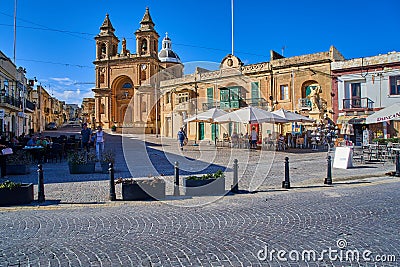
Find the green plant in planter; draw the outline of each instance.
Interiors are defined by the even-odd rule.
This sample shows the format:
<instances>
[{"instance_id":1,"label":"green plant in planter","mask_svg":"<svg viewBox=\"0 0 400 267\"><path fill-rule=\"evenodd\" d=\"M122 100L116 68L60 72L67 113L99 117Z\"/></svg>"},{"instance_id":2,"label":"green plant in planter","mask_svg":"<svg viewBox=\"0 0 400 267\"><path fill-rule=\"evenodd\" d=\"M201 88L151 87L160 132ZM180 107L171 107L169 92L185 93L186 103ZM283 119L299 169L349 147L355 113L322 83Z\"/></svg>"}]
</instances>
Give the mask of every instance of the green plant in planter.
<instances>
[{"instance_id":1,"label":"green plant in planter","mask_svg":"<svg viewBox=\"0 0 400 267\"><path fill-rule=\"evenodd\" d=\"M11 190L18 187L21 187L22 184L21 183L17 183L7 180L2 183L0 183L0 189L2 189L6 188Z\"/></svg>"},{"instance_id":2,"label":"green plant in planter","mask_svg":"<svg viewBox=\"0 0 400 267\"><path fill-rule=\"evenodd\" d=\"M213 174L212 173L201 175L203 176L189 176L184 179L188 180L202 180L213 179L224 178L225 176L222 170L219 170Z\"/></svg>"},{"instance_id":3,"label":"green plant in planter","mask_svg":"<svg viewBox=\"0 0 400 267\"><path fill-rule=\"evenodd\" d=\"M73 165L84 165L90 163L96 162L96 154L92 152L80 151L76 151L78 152L73 152L69 154L68 155L68 164Z\"/></svg>"},{"instance_id":4,"label":"green plant in planter","mask_svg":"<svg viewBox=\"0 0 400 267\"><path fill-rule=\"evenodd\" d=\"M117 128L116 125L114 125L111 127L111 131L114 131L112 132L116 131Z\"/></svg>"},{"instance_id":5,"label":"green plant in planter","mask_svg":"<svg viewBox=\"0 0 400 267\"><path fill-rule=\"evenodd\" d=\"M145 184L154 187L158 184L161 183L165 183L165 180L161 178L157 177L150 177L152 179L143 179L125 178L118 178L115 182L115 184L121 184L125 185L134 184L138 184L140 185Z\"/></svg>"},{"instance_id":6,"label":"green plant in planter","mask_svg":"<svg viewBox=\"0 0 400 267\"><path fill-rule=\"evenodd\" d=\"M115 161L115 155L114 151L110 150L107 150L102 153L100 162L103 163L113 163L114 165Z\"/></svg>"},{"instance_id":7,"label":"green plant in planter","mask_svg":"<svg viewBox=\"0 0 400 267\"><path fill-rule=\"evenodd\" d=\"M23 150L18 150L13 153L14 154L8 155L7 154L6 161L8 165L28 165L31 163L31 159L29 153Z\"/></svg>"}]
</instances>

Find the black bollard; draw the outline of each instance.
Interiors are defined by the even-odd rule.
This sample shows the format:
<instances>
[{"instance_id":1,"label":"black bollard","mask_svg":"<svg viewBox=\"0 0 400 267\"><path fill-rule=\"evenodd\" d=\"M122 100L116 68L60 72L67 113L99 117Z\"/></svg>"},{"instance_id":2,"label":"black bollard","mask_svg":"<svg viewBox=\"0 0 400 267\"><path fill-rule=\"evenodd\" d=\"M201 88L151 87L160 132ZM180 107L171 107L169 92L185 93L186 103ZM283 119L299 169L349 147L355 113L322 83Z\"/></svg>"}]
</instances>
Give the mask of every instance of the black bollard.
<instances>
[{"instance_id":1,"label":"black bollard","mask_svg":"<svg viewBox=\"0 0 400 267\"><path fill-rule=\"evenodd\" d=\"M238 160L236 159L234 159L233 170L233 184L231 188L231 192L233 193L237 193L239 192L238 183Z\"/></svg>"},{"instance_id":2,"label":"black bollard","mask_svg":"<svg viewBox=\"0 0 400 267\"><path fill-rule=\"evenodd\" d=\"M396 177L400 177L400 156L399 154L400 152L396 152L396 159L395 157L396 165L396 170L395 175Z\"/></svg>"},{"instance_id":3,"label":"black bollard","mask_svg":"<svg viewBox=\"0 0 400 267\"><path fill-rule=\"evenodd\" d=\"M38 165L38 171L37 169L38 175L38 202L44 202L45 200L44 187L44 183L43 168L41 164Z\"/></svg>"},{"instance_id":4,"label":"black bollard","mask_svg":"<svg viewBox=\"0 0 400 267\"><path fill-rule=\"evenodd\" d=\"M177 162L175 162L174 169L174 175L175 179L174 188L174 196L179 196L180 192L179 194L179 163Z\"/></svg>"},{"instance_id":5,"label":"black bollard","mask_svg":"<svg viewBox=\"0 0 400 267\"><path fill-rule=\"evenodd\" d=\"M324 183L325 184L332 185L332 171L331 156L328 156L327 159L327 178L325 178Z\"/></svg>"},{"instance_id":6,"label":"black bollard","mask_svg":"<svg viewBox=\"0 0 400 267\"><path fill-rule=\"evenodd\" d=\"M109 200L111 201L115 201L116 199L115 187L114 174L114 170L113 163L109 163L109 167L110 181L110 189Z\"/></svg>"},{"instance_id":7,"label":"black bollard","mask_svg":"<svg viewBox=\"0 0 400 267\"><path fill-rule=\"evenodd\" d=\"M289 170L289 158L287 157L285 157L285 179L282 183L282 188L289 189L290 189L290 185Z\"/></svg>"}]
</instances>

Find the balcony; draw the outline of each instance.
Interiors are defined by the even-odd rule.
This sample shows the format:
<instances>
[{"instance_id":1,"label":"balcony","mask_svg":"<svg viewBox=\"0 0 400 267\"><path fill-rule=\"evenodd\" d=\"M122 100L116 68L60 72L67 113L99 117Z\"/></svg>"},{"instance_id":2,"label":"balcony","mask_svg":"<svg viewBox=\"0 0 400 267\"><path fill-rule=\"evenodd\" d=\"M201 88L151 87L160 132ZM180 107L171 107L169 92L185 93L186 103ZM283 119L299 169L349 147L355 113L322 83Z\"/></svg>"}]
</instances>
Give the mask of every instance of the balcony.
<instances>
[{"instance_id":1,"label":"balcony","mask_svg":"<svg viewBox=\"0 0 400 267\"><path fill-rule=\"evenodd\" d=\"M244 99L248 106L256 107L261 109L269 111L270 110L270 106L268 102L263 98L251 98L247 99Z\"/></svg>"},{"instance_id":2,"label":"balcony","mask_svg":"<svg viewBox=\"0 0 400 267\"><path fill-rule=\"evenodd\" d=\"M298 101L298 106L299 110L312 110L312 104L309 98L300 98Z\"/></svg>"},{"instance_id":3,"label":"balcony","mask_svg":"<svg viewBox=\"0 0 400 267\"><path fill-rule=\"evenodd\" d=\"M0 99L0 106L2 107L6 107L15 111L21 111L22 109L22 101L11 96L1 96Z\"/></svg>"},{"instance_id":4,"label":"balcony","mask_svg":"<svg viewBox=\"0 0 400 267\"><path fill-rule=\"evenodd\" d=\"M174 109L174 111L185 111L189 113L192 113L190 112L194 111L195 105L193 103L189 102L184 102L177 104Z\"/></svg>"},{"instance_id":5,"label":"balcony","mask_svg":"<svg viewBox=\"0 0 400 267\"><path fill-rule=\"evenodd\" d=\"M362 98L359 97L355 98L354 97L350 99L343 99L343 111L357 111L372 110L374 106L374 102L370 99L366 97Z\"/></svg>"}]
</instances>

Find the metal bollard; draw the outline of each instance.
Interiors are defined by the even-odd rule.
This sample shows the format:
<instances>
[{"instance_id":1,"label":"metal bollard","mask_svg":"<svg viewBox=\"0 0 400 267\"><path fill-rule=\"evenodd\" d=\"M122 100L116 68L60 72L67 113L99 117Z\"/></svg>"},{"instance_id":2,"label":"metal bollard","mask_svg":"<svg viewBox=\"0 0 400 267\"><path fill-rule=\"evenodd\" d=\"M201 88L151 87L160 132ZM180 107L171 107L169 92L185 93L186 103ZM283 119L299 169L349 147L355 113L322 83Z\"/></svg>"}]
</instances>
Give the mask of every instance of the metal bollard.
<instances>
[{"instance_id":1,"label":"metal bollard","mask_svg":"<svg viewBox=\"0 0 400 267\"><path fill-rule=\"evenodd\" d=\"M290 185L289 172L289 158L287 157L285 157L285 179L282 183L282 188L289 189L290 189Z\"/></svg>"},{"instance_id":2,"label":"metal bollard","mask_svg":"<svg viewBox=\"0 0 400 267\"><path fill-rule=\"evenodd\" d=\"M180 192L179 194L179 163L177 162L175 162L174 169L174 175L175 179L174 188L174 196L179 196Z\"/></svg>"},{"instance_id":3,"label":"metal bollard","mask_svg":"<svg viewBox=\"0 0 400 267\"><path fill-rule=\"evenodd\" d=\"M395 175L396 177L400 177L400 157L399 152L396 152L396 158L395 156L396 166L396 170Z\"/></svg>"},{"instance_id":4,"label":"metal bollard","mask_svg":"<svg viewBox=\"0 0 400 267\"><path fill-rule=\"evenodd\" d=\"M38 165L38 171L37 169L38 175L38 202L44 202L45 200L44 187L44 183L43 168L41 164Z\"/></svg>"},{"instance_id":5,"label":"metal bollard","mask_svg":"<svg viewBox=\"0 0 400 267\"><path fill-rule=\"evenodd\" d=\"M115 201L116 199L115 187L114 174L114 170L113 163L109 163L109 167L110 181L110 187L109 200L111 201Z\"/></svg>"},{"instance_id":6,"label":"metal bollard","mask_svg":"<svg viewBox=\"0 0 400 267\"><path fill-rule=\"evenodd\" d=\"M233 170L233 185L231 187L231 192L236 193L240 192L239 191L238 184L238 160L236 159L234 159Z\"/></svg>"},{"instance_id":7,"label":"metal bollard","mask_svg":"<svg viewBox=\"0 0 400 267\"><path fill-rule=\"evenodd\" d=\"M327 159L327 178L325 178L324 183L325 184L332 185L332 171L331 156L328 156Z\"/></svg>"}]
</instances>

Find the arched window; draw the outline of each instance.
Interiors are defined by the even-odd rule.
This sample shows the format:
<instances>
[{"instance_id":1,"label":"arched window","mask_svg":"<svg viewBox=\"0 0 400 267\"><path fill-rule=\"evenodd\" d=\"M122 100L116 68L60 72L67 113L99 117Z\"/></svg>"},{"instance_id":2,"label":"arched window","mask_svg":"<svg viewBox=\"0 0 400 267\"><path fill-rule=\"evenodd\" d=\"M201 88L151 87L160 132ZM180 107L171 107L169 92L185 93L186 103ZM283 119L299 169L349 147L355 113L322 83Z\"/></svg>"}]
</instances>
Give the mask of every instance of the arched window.
<instances>
[{"instance_id":1,"label":"arched window","mask_svg":"<svg viewBox=\"0 0 400 267\"><path fill-rule=\"evenodd\" d=\"M124 89L128 89L132 88L132 84L130 83L124 83L122 87Z\"/></svg>"},{"instance_id":2,"label":"arched window","mask_svg":"<svg viewBox=\"0 0 400 267\"><path fill-rule=\"evenodd\" d=\"M146 54L147 52L148 47L147 42L147 41L148 40L144 39L143 38L141 46L141 50L142 54Z\"/></svg>"}]
</instances>

